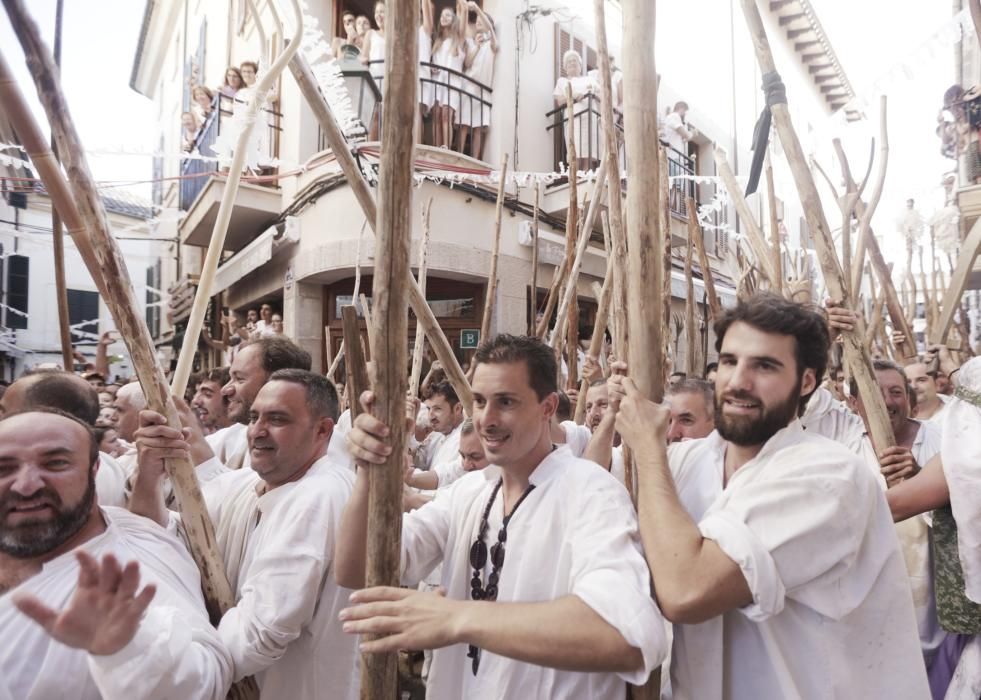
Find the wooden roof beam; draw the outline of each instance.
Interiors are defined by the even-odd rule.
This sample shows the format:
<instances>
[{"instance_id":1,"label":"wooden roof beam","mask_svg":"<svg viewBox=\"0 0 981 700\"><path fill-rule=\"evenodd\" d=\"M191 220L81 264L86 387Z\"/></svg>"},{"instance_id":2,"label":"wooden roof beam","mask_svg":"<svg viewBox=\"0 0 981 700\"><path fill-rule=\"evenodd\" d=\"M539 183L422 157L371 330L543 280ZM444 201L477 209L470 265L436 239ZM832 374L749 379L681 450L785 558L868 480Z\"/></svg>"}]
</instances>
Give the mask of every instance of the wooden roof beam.
<instances>
[{"instance_id":1,"label":"wooden roof beam","mask_svg":"<svg viewBox=\"0 0 981 700\"><path fill-rule=\"evenodd\" d=\"M814 46L820 45L820 41L815 39L816 40L809 40L795 43L794 47L795 51L799 52L805 50Z\"/></svg>"},{"instance_id":2,"label":"wooden roof beam","mask_svg":"<svg viewBox=\"0 0 981 700\"><path fill-rule=\"evenodd\" d=\"M835 68L832 64L828 63L829 64L822 64L809 66L809 73L813 74L818 73L822 71Z\"/></svg>"},{"instance_id":3,"label":"wooden roof beam","mask_svg":"<svg viewBox=\"0 0 981 700\"><path fill-rule=\"evenodd\" d=\"M785 26L797 20L806 18L805 14L801 12L787 15L779 17L779 26Z\"/></svg>"},{"instance_id":4,"label":"wooden roof beam","mask_svg":"<svg viewBox=\"0 0 981 700\"><path fill-rule=\"evenodd\" d=\"M770 5L770 12L776 12L784 7L796 2L796 0L771 0Z\"/></svg>"},{"instance_id":5,"label":"wooden roof beam","mask_svg":"<svg viewBox=\"0 0 981 700\"><path fill-rule=\"evenodd\" d=\"M813 33L813 29L809 26L805 27L796 29L792 29L787 32L787 38L792 40L809 33Z\"/></svg>"}]
</instances>

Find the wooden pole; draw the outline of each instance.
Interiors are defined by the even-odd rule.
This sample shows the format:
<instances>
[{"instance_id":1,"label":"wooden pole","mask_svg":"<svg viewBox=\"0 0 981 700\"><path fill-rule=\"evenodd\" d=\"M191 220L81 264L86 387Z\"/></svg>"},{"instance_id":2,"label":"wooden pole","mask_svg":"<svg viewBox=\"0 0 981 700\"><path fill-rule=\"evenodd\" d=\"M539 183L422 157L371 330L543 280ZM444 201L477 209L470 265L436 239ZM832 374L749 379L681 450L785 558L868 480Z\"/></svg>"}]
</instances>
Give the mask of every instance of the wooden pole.
<instances>
[{"instance_id":1,"label":"wooden pole","mask_svg":"<svg viewBox=\"0 0 981 700\"><path fill-rule=\"evenodd\" d=\"M576 236L578 229L578 160L575 141L575 105L571 91L571 86L567 84L565 94L567 106L567 124L568 128L567 141L568 190L569 200L566 219L566 233L564 255L559 274L553 279L553 283L548 293L543 317L537 328L536 333L539 338L544 338L553 312L559 299L559 293L568 276L576 246ZM558 350L558 339L562 337L559 325L560 320L557 315L551 339L551 348Z\"/></svg>"},{"instance_id":2,"label":"wooden pole","mask_svg":"<svg viewBox=\"0 0 981 700\"><path fill-rule=\"evenodd\" d=\"M730 200L734 204L738 215L745 228L746 239L757 261L757 268L772 282L776 274L772 267L772 256L763 234L752 212L741 191L740 187L724 153L717 147L714 152L718 173L722 179Z\"/></svg>"},{"instance_id":3,"label":"wooden pole","mask_svg":"<svg viewBox=\"0 0 981 700\"><path fill-rule=\"evenodd\" d=\"M888 163L889 149L887 126L887 95L882 95L880 99L880 147L879 168L875 185L870 198L861 215L856 244L856 250L851 271L851 282L852 304L857 301L861 286L862 273L864 269L865 253L871 233L870 232L871 220L882 196Z\"/></svg>"},{"instance_id":4,"label":"wooden pole","mask_svg":"<svg viewBox=\"0 0 981 700\"><path fill-rule=\"evenodd\" d=\"M972 226L960 249L955 270L946 289L940 309L939 317L928 335L930 344L941 344L946 343L953 318L965 289L976 258L981 248L981 217Z\"/></svg>"},{"instance_id":5,"label":"wooden pole","mask_svg":"<svg viewBox=\"0 0 981 700\"><path fill-rule=\"evenodd\" d=\"M407 335L407 282L412 279L409 257L414 166L414 141L412 127L417 109L419 0L387 3L385 42L386 53L381 142L376 230L377 240L373 281L374 323L370 331L370 342L374 365L375 417L393 428L389 439L392 452L385 464L369 469L366 586L399 586L403 475L406 444L402 427L405 414ZM364 700L390 700L397 696L397 652L362 655L361 696Z\"/></svg>"},{"instance_id":6,"label":"wooden pole","mask_svg":"<svg viewBox=\"0 0 981 700\"><path fill-rule=\"evenodd\" d=\"M847 305L845 275L837 259L830 231L815 184L793 125L787 103L777 102L770 107L776 129L793 174L807 222L815 243L818 259L831 297ZM865 406L872 441L877 451L895 445L895 440L881 393L872 369L870 353L865 343L865 324L860 317L853 331L842 334L844 355L855 378ZM755 0L740 0L753 42L761 72L765 75L776 75L776 68L762 21Z\"/></svg>"},{"instance_id":7,"label":"wooden pole","mask_svg":"<svg viewBox=\"0 0 981 700\"><path fill-rule=\"evenodd\" d=\"M324 335L325 339L324 354L324 365L328 368L333 365L332 339L331 331L329 326L324 326ZM333 381L331 376L325 374L325 376Z\"/></svg>"},{"instance_id":8,"label":"wooden pole","mask_svg":"<svg viewBox=\"0 0 981 700\"><path fill-rule=\"evenodd\" d=\"M709 318L713 321L719 318L722 313L722 307L715 288L713 275L704 244L703 232L697 217L697 206L693 198L688 197L686 201L688 216L688 228L689 238L693 243L698 256L709 309Z\"/></svg>"},{"instance_id":9,"label":"wooden pole","mask_svg":"<svg viewBox=\"0 0 981 700\"><path fill-rule=\"evenodd\" d=\"M691 376L697 373L698 340L697 335L695 308L695 295L693 275L693 242L690 236L687 241L685 263L686 292L685 313L686 353L686 373Z\"/></svg>"},{"instance_id":10,"label":"wooden pole","mask_svg":"<svg viewBox=\"0 0 981 700\"><path fill-rule=\"evenodd\" d=\"M621 177L619 158L619 145L613 107L612 77L605 19L606 0L594 0L595 32L599 64L601 123L608 166L608 200L610 228L613 255L615 260L611 308L614 353L618 359L628 361L627 291L624 268L628 247L624 222ZM648 92L653 85L656 98L656 80L647 86Z\"/></svg>"},{"instance_id":11,"label":"wooden pole","mask_svg":"<svg viewBox=\"0 0 981 700\"><path fill-rule=\"evenodd\" d=\"M173 374L171 391L177 396L184 396L196 352L201 330L211 297L218 266L225 249L225 241L249 148L250 136L268 92L272 89L294 54L299 50L303 34L302 12L298 0L290 0L294 16L294 31L291 39L273 63L260 77L254 89L251 100L247 106L242 130L238 137L224 187L216 219L205 258L176 367Z\"/></svg>"},{"instance_id":12,"label":"wooden pole","mask_svg":"<svg viewBox=\"0 0 981 700\"><path fill-rule=\"evenodd\" d=\"M570 269L567 275L556 315L556 321L549 343L553 348L557 349L561 338L565 337L566 327L570 317L570 310L576 301L579 274L591 236L596 216L602 201L604 189L606 185L607 165L607 160L603 159L597 171L597 177L592 196L583 225L579 232L578 238L575 243L575 250Z\"/></svg>"},{"instance_id":13,"label":"wooden pole","mask_svg":"<svg viewBox=\"0 0 981 700\"><path fill-rule=\"evenodd\" d=\"M310 106L345 177L373 232L376 226L376 204L367 182L357 163L329 105L321 92L311 69L304 57L298 53L291 60L289 66L304 98ZM409 270L408 291L408 301L417 319L417 327L421 326L446 375L464 406L465 413L472 414L473 397L471 388L457 360L452 348L422 292Z\"/></svg>"},{"instance_id":14,"label":"wooden pole","mask_svg":"<svg viewBox=\"0 0 981 700\"><path fill-rule=\"evenodd\" d=\"M360 293L359 298L369 340L368 342L369 352L372 347L372 338L374 331L374 326L371 309L367 296L363 293ZM373 290L373 301L375 298Z\"/></svg>"},{"instance_id":15,"label":"wooden pole","mask_svg":"<svg viewBox=\"0 0 981 700\"><path fill-rule=\"evenodd\" d=\"M492 252L480 332L480 341L484 342L489 338L492 318L498 286L498 265L500 246L503 207L506 190L509 154L505 153L502 158L501 177L498 189L495 213L495 225Z\"/></svg>"},{"instance_id":16,"label":"wooden pole","mask_svg":"<svg viewBox=\"0 0 981 700\"><path fill-rule=\"evenodd\" d=\"M420 257L418 275L418 284L425 295L426 287L428 250L430 237L430 219L433 197L430 197L422 213L422 237L420 243ZM414 397L418 395L422 366L422 361L425 344L425 334L417 327L415 335L415 341L410 378L410 394Z\"/></svg>"},{"instance_id":17,"label":"wooden pole","mask_svg":"<svg viewBox=\"0 0 981 700\"><path fill-rule=\"evenodd\" d=\"M771 284L774 291L779 294L783 294L783 282L782 257L774 179L770 150L767 151L765 171L769 217L771 266L774 274Z\"/></svg>"},{"instance_id":18,"label":"wooden pole","mask_svg":"<svg viewBox=\"0 0 981 700\"><path fill-rule=\"evenodd\" d=\"M606 270L601 291L597 298L598 306L587 355L598 360L602 349L606 331L612 293L613 270L615 263L613 255L608 249ZM577 424L581 424L585 415L586 395L588 388L588 380L583 376L580 385L574 419ZM608 231L609 223L607 215L603 213L602 218L603 229Z\"/></svg>"},{"instance_id":19,"label":"wooden pole","mask_svg":"<svg viewBox=\"0 0 981 700\"><path fill-rule=\"evenodd\" d=\"M362 351L360 324L355 305L346 305L341 308L343 333L345 345L351 348L346 365L346 378L348 390L348 396L353 398L350 402L350 408L352 420L362 412L360 401L360 395L370 387L365 358Z\"/></svg>"},{"instance_id":20,"label":"wooden pole","mask_svg":"<svg viewBox=\"0 0 981 700\"><path fill-rule=\"evenodd\" d=\"M35 25L20 0L3 0L11 24L24 50L29 68L63 160L65 176L38 168L49 192L58 192L74 200L77 210L69 205L65 218L69 231L87 230L97 265L89 273L107 289L105 301L126 344L149 408L166 416L169 426L180 429L181 423L162 369L157 362L152 339L136 299L127 269L118 245L111 234L107 216L87 163L82 146L60 87L56 69ZM166 465L173 487L191 553L200 571L205 601L213 621L219 620L222 614L236 604L228 582L209 516L192 466L188 460L166 460ZM19 134L38 132L32 118L29 122L12 122ZM72 195L67 194L64 179L68 181ZM71 221L76 212L81 221Z\"/></svg>"},{"instance_id":21,"label":"wooden pole","mask_svg":"<svg viewBox=\"0 0 981 700\"><path fill-rule=\"evenodd\" d=\"M64 234L57 208L52 204L52 234L55 286L58 315L59 334L62 352L63 366L66 371L73 371L74 360L70 329L64 254ZM56 7L53 52L54 61L60 72L61 62L61 44L63 20L63 0L57 0ZM52 138L51 150L57 159L57 148Z\"/></svg>"},{"instance_id":22,"label":"wooden pole","mask_svg":"<svg viewBox=\"0 0 981 700\"><path fill-rule=\"evenodd\" d=\"M535 335L537 316L537 289L539 249L539 224L540 182L536 181L535 186L535 196L532 226L531 280L528 325L528 335Z\"/></svg>"},{"instance_id":23,"label":"wooden pole","mask_svg":"<svg viewBox=\"0 0 981 700\"><path fill-rule=\"evenodd\" d=\"M670 183L667 148L658 145L661 228L662 291L661 302L662 306L663 354L664 359L662 383L666 381L670 369L677 361L677 342L672 346L672 268L672 263L670 193ZM680 339L680 328L677 328L676 338Z\"/></svg>"}]
</instances>

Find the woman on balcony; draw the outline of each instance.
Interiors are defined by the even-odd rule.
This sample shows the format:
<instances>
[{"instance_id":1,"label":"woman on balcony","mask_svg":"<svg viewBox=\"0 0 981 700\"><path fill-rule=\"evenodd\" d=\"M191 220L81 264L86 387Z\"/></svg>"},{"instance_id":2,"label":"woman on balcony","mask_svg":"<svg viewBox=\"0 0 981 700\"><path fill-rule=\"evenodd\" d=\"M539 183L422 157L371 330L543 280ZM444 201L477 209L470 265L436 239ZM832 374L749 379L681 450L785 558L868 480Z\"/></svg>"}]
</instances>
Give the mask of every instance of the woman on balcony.
<instances>
[{"instance_id":1,"label":"woman on balcony","mask_svg":"<svg viewBox=\"0 0 981 700\"><path fill-rule=\"evenodd\" d=\"M368 66L370 73L381 90L384 76L385 46L385 3L380 0L375 3L374 12L375 21L378 26L377 30L371 29L365 34L364 45L360 58L361 62ZM379 140L381 111L382 106L379 102L375 107L375 112L369 132L369 140L374 141Z\"/></svg>"},{"instance_id":2,"label":"woman on balcony","mask_svg":"<svg viewBox=\"0 0 981 700\"><path fill-rule=\"evenodd\" d=\"M585 74L581 57L575 50L568 50L563 56L563 75L556 83L553 95L557 107L566 107L566 86L571 87L572 98L577 103L588 96L596 94L597 87L593 79ZM599 154L599 117L593 118L588 101L585 106L577 105L574 118L571 125L566 125L566 129L572 128L572 137L576 146L578 170L590 169L592 156ZM567 118L564 112L560 121L565 122ZM583 124L587 125L586 129L582 128Z\"/></svg>"},{"instance_id":3,"label":"woman on balcony","mask_svg":"<svg viewBox=\"0 0 981 700\"><path fill-rule=\"evenodd\" d=\"M469 155L483 161L483 151L490 123L491 105L481 100L490 101L491 94L483 90L481 86L492 87L494 74L494 63L499 49L493 21L480 7L477 3L471 0L467 4L468 9L474 11L477 15L474 37L467 38L464 72L470 80L461 98L458 126L457 150L464 154L467 137L471 138Z\"/></svg>"},{"instance_id":4,"label":"woman on balcony","mask_svg":"<svg viewBox=\"0 0 981 700\"><path fill-rule=\"evenodd\" d=\"M198 85L193 88L191 93L193 105L192 110L197 112L197 116L200 123L205 124L212 115L214 110L214 93L208 88L202 85Z\"/></svg>"},{"instance_id":5,"label":"woman on balcony","mask_svg":"<svg viewBox=\"0 0 981 700\"><path fill-rule=\"evenodd\" d=\"M445 70L434 69L436 103L433 109L434 138L435 146L443 148L453 148L453 126L456 114L460 107L460 82L457 76L448 71L462 72L465 55L465 31L467 6L464 0L457 0L456 11L449 7L444 8L440 14L439 27L433 46L432 64Z\"/></svg>"},{"instance_id":6,"label":"woman on balcony","mask_svg":"<svg viewBox=\"0 0 981 700\"><path fill-rule=\"evenodd\" d=\"M245 86L245 82L239 69L234 66L229 66L226 71L223 85L219 89L220 94L229 97L234 98L237 92Z\"/></svg>"}]
</instances>

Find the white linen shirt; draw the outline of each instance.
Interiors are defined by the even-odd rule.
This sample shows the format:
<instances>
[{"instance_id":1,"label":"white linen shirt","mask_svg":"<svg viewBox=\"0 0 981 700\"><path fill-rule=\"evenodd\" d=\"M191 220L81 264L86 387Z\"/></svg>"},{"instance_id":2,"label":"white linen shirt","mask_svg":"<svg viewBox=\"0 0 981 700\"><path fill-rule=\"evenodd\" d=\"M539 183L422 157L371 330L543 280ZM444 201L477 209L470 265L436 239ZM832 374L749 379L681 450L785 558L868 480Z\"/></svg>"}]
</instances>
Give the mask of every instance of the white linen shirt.
<instances>
[{"instance_id":1,"label":"white linen shirt","mask_svg":"<svg viewBox=\"0 0 981 700\"><path fill-rule=\"evenodd\" d=\"M248 446L247 433L247 424L235 423L205 437L206 441L212 449L217 459L221 464L230 469L250 468L251 460Z\"/></svg>"},{"instance_id":2,"label":"white linen shirt","mask_svg":"<svg viewBox=\"0 0 981 700\"><path fill-rule=\"evenodd\" d=\"M17 610L12 601L14 591L30 593L55 610L66 608L76 589L79 567L73 550L45 563L41 571L0 598L0 699L49 700L60 697L75 700L117 700L223 699L232 681L232 660L206 613L198 569L180 541L152 521L116 507L102 507L107 530L78 547L98 559L112 552L122 565L134 560L139 562L141 587L153 582L157 591L132 641L114 655L98 656L56 642L43 628Z\"/></svg>"},{"instance_id":3,"label":"white linen shirt","mask_svg":"<svg viewBox=\"0 0 981 700\"><path fill-rule=\"evenodd\" d=\"M474 676L464 643L434 651L427 689L427 700L545 698L622 699L625 681L641 683L664 658L667 650L664 622L650 594L649 575L641 549L637 521L626 491L607 473L593 463L573 457L567 447L558 447L540 463L528 480L536 486L514 514L508 528L506 556L499 584L498 602L530 602L554 600L570 594L580 598L644 655L644 669L629 673L583 673L546 668L482 651L478 674ZM469 601L472 572L468 554L479 530L480 521L496 482L497 467L465 475L428 504L404 516L402 536L402 583L412 586L443 562L441 583L450 598ZM494 544L503 519L503 502L499 494L489 515L488 549Z\"/></svg>"},{"instance_id":4,"label":"white linen shirt","mask_svg":"<svg viewBox=\"0 0 981 700\"><path fill-rule=\"evenodd\" d=\"M669 462L679 497L704 537L715 541L741 569L754 598L751 604L699 624L675 624L671 680L675 700L802 698L929 698L929 690L919 646L910 591L889 508L872 475L854 454L827 439L805 432L796 420L765 443L757 456L738 469L723 489L725 442L716 431L704 439L678 443L669 449Z\"/></svg>"},{"instance_id":5,"label":"white linen shirt","mask_svg":"<svg viewBox=\"0 0 981 700\"><path fill-rule=\"evenodd\" d=\"M592 432L588 426L578 424L573 421L564 421L559 424L564 431L566 438L566 443L574 457L582 457L587 447L592 436Z\"/></svg>"},{"instance_id":6,"label":"white linen shirt","mask_svg":"<svg viewBox=\"0 0 981 700\"><path fill-rule=\"evenodd\" d=\"M264 698L288 698L292 700L319 700L326 697L344 700L358 697L357 637L343 633L338 614L348 604L349 590L337 586L332 573L334 546L342 511L353 489L355 473L348 465L336 464L326 457L319 459L302 478L258 495L256 489L263 482L252 469L228 470L203 482L201 486L237 604L223 616L217 632L233 657L235 680L254 674Z\"/></svg>"}]
</instances>

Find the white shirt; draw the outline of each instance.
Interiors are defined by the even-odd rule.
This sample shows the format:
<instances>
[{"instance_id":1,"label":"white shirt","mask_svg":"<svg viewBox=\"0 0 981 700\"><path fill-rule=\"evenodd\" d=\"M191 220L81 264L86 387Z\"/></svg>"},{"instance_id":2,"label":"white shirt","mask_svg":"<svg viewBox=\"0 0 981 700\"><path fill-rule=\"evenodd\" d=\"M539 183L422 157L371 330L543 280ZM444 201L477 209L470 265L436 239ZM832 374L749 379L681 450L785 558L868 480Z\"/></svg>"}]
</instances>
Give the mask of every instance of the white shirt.
<instances>
[{"instance_id":1,"label":"white shirt","mask_svg":"<svg viewBox=\"0 0 981 700\"><path fill-rule=\"evenodd\" d=\"M664 129L668 145L683 155L687 155L687 143L688 139L683 135L683 131L687 132L687 128L680 115L676 112L672 111L664 120Z\"/></svg>"},{"instance_id":2,"label":"white shirt","mask_svg":"<svg viewBox=\"0 0 981 700\"><path fill-rule=\"evenodd\" d=\"M798 420L771 437L757 456L738 469L723 490L724 453L727 444L716 431L704 439L677 443L669 448L669 461L679 497L704 537L714 540L741 569L753 595L753 603L696 625L675 624L671 679L675 700L718 698L930 698L918 641L910 592L891 517L884 495L861 460L844 448L824 438L803 431Z\"/></svg>"},{"instance_id":3,"label":"white shirt","mask_svg":"<svg viewBox=\"0 0 981 700\"><path fill-rule=\"evenodd\" d=\"M205 437L206 441L212 449L218 461L229 469L239 469L243 467L249 468L251 464L247 436L247 424L235 423Z\"/></svg>"},{"instance_id":4,"label":"white shirt","mask_svg":"<svg viewBox=\"0 0 981 700\"><path fill-rule=\"evenodd\" d=\"M866 432L863 420L843 403L837 400L831 392L823 387L818 387L809 399L804 412L800 419L802 426L807 432L822 436L840 444L850 451L860 456L880 483L881 488L885 491L886 485L875 450Z\"/></svg>"},{"instance_id":5,"label":"white shirt","mask_svg":"<svg viewBox=\"0 0 981 700\"><path fill-rule=\"evenodd\" d=\"M215 527L216 537L236 599L236 606L223 616L218 631L233 660L235 679L254 674L265 699L318 700L327 697L343 700L358 697L357 637L343 633L337 615L347 604L350 591L335 584L332 567L335 539L344 507L353 489L354 473L347 465L334 463L325 457L318 460L301 479L258 495L255 488L263 483L251 468L225 472L202 483L202 491Z\"/></svg>"},{"instance_id":6,"label":"white shirt","mask_svg":"<svg viewBox=\"0 0 981 700\"><path fill-rule=\"evenodd\" d=\"M74 552L68 552L43 565L42 571L0 598L0 698L15 700L47 700L58 698L81 700L204 698L223 699L232 681L232 661L216 630L211 625L204 605L198 569L180 541L153 522L115 507L103 507L102 511L107 527L103 533L83 543L80 548L100 559L111 551L123 565L136 559L140 565L140 587L153 582L157 590L134 638L126 647L111 656L94 656L54 641L41 627L18 611L12 601L14 591L32 594L57 611L66 607L75 591L79 568Z\"/></svg>"},{"instance_id":7,"label":"white shirt","mask_svg":"<svg viewBox=\"0 0 981 700\"><path fill-rule=\"evenodd\" d=\"M523 698L580 698L620 700L624 692L623 681L642 683L667 653L663 620L650 595L649 574L641 549L637 521L626 492L610 475L590 462L574 458L566 447L557 447L533 472L529 481L536 486L514 514L508 528L506 558L500 577L498 600L505 602L551 601L570 594L578 596L644 654L644 669L631 673L579 673L540 667L482 651L478 674L474 677L466 645L456 645L434 651L427 689L428 700ZM496 466L464 476L424 507L404 516L402 535L402 578L406 586L419 582L442 561L442 585L450 598L469 601L471 572L468 554L479 530L480 521L496 482ZM503 519L503 500L499 493L489 515L488 550L494 543Z\"/></svg>"},{"instance_id":8,"label":"white shirt","mask_svg":"<svg viewBox=\"0 0 981 700\"><path fill-rule=\"evenodd\" d=\"M99 505L124 508L127 506L126 483L129 473L117 460L107 453L99 452L100 464L96 476L96 486Z\"/></svg>"},{"instance_id":9,"label":"white shirt","mask_svg":"<svg viewBox=\"0 0 981 700\"><path fill-rule=\"evenodd\" d=\"M582 457L587 447L592 436L592 433L588 426L576 424L574 421L563 421L559 426L564 430L566 438L566 443L574 457Z\"/></svg>"}]
</instances>

